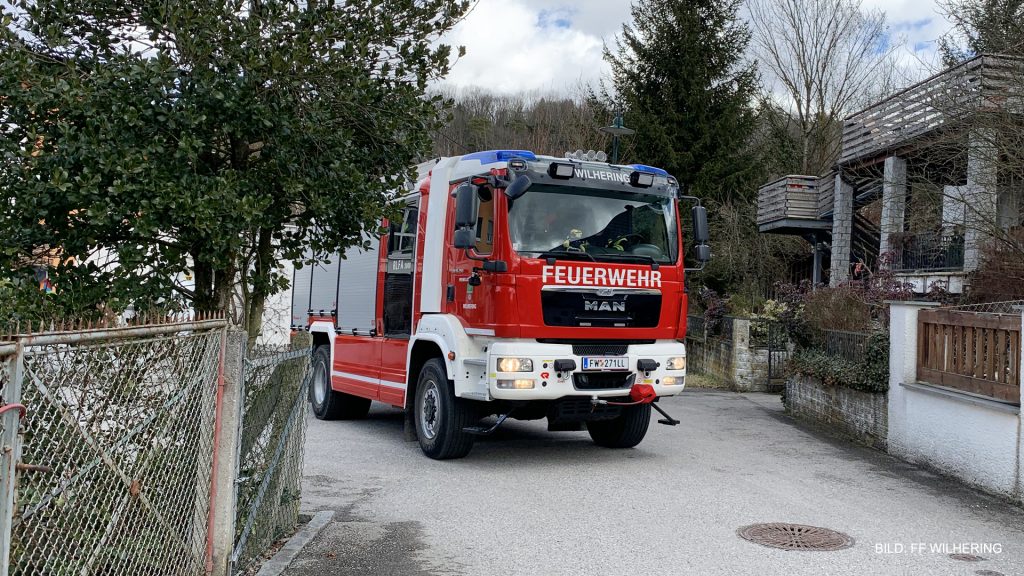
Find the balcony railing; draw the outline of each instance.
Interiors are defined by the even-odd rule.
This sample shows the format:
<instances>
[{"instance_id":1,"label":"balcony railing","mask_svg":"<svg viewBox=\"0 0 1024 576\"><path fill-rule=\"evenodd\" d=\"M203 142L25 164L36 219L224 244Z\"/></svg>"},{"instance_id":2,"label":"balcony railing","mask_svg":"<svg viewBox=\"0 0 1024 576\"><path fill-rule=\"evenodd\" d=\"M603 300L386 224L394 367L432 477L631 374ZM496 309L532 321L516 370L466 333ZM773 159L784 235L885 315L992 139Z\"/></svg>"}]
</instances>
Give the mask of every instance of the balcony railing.
<instances>
[{"instance_id":1,"label":"balcony railing","mask_svg":"<svg viewBox=\"0 0 1024 576\"><path fill-rule=\"evenodd\" d=\"M873 157L885 151L938 128L947 122L963 118L980 109L1020 106L1019 97L1022 86L1015 85L1014 79L1021 79L1022 61L1011 57L983 55L946 70L893 95L847 118L844 123L840 164Z\"/></svg>"},{"instance_id":2,"label":"balcony railing","mask_svg":"<svg viewBox=\"0 0 1024 576\"><path fill-rule=\"evenodd\" d=\"M758 190L758 224L762 232L779 228L794 227L813 227L820 223L818 205L818 177L803 175L789 175L764 185Z\"/></svg>"},{"instance_id":3,"label":"balcony railing","mask_svg":"<svg viewBox=\"0 0 1024 576\"><path fill-rule=\"evenodd\" d=\"M835 182L835 173L834 171L822 176L818 180L818 188L817 209L819 218L833 213L834 208Z\"/></svg>"},{"instance_id":4,"label":"balcony railing","mask_svg":"<svg viewBox=\"0 0 1024 576\"><path fill-rule=\"evenodd\" d=\"M890 245L892 252L892 267L895 272L934 271L956 271L963 270L964 262L964 237L960 235L944 235L933 232L923 233L895 233L890 236Z\"/></svg>"}]
</instances>

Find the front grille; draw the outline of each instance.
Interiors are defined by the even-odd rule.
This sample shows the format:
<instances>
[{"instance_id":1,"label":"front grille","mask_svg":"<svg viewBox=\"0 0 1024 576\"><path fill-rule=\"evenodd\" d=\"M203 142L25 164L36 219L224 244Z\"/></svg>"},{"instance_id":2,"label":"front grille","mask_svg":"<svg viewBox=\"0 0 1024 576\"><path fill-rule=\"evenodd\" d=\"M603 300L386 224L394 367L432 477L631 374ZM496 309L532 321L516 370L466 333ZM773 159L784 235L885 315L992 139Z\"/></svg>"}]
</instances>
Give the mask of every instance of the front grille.
<instances>
[{"instance_id":1,"label":"front grille","mask_svg":"<svg viewBox=\"0 0 1024 576\"><path fill-rule=\"evenodd\" d=\"M619 372L609 372L605 373L597 372L591 373L581 372L573 373L573 379L574 387L578 390L601 390L625 388L629 388L633 383L635 379L635 373Z\"/></svg>"},{"instance_id":2,"label":"front grille","mask_svg":"<svg viewBox=\"0 0 1024 576\"><path fill-rule=\"evenodd\" d=\"M542 312L545 325L550 326L629 328L657 327L660 316L662 298L659 292L620 292L607 296L598 295L597 291L582 288L577 291L555 290L544 290L541 294Z\"/></svg>"},{"instance_id":3,"label":"front grille","mask_svg":"<svg viewBox=\"0 0 1024 576\"><path fill-rule=\"evenodd\" d=\"M627 353L628 345L622 344L573 344L573 354L577 356L622 356Z\"/></svg>"}]
</instances>

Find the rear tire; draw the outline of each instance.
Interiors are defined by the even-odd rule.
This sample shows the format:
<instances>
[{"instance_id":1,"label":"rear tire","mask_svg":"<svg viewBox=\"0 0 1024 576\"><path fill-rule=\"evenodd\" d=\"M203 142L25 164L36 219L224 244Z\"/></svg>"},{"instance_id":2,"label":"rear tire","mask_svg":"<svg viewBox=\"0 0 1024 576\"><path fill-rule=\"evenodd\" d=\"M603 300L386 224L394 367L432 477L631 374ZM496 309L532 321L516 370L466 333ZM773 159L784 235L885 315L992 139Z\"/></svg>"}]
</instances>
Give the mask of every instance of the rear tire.
<instances>
[{"instance_id":1,"label":"rear tire","mask_svg":"<svg viewBox=\"0 0 1024 576\"><path fill-rule=\"evenodd\" d=\"M313 373L310 388L310 400L314 415L321 420L349 420L366 418L372 402L370 399L332 390L331 385L331 369L330 351L328 345L320 345L313 350L312 367Z\"/></svg>"},{"instance_id":2,"label":"rear tire","mask_svg":"<svg viewBox=\"0 0 1024 576\"><path fill-rule=\"evenodd\" d=\"M587 423L588 431L594 443L600 446L610 448L630 448L639 444L646 435L650 423L651 413L651 407L648 403L634 406L623 407L621 415L613 420L593 421Z\"/></svg>"},{"instance_id":3,"label":"rear tire","mask_svg":"<svg viewBox=\"0 0 1024 576\"><path fill-rule=\"evenodd\" d=\"M468 401L455 397L452 383L448 379L442 359L434 358L425 363L418 377L413 413L418 441L424 454L433 459L440 460L461 458L467 455L473 446L474 437L462 431L465 427L473 425L477 419L473 407Z\"/></svg>"}]
</instances>

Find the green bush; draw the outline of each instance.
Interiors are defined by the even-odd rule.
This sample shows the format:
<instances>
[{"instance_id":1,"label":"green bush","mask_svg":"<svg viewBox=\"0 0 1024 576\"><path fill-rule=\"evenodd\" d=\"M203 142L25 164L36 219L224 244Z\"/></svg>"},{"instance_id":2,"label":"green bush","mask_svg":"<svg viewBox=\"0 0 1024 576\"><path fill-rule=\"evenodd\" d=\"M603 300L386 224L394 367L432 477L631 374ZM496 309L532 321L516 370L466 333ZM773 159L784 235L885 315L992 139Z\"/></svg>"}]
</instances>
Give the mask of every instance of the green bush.
<instances>
[{"instance_id":1,"label":"green bush","mask_svg":"<svg viewBox=\"0 0 1024 576\"><path fill-rule=\"evenodd\" d=\"M845 358L828 354L820 349L812 348L798 349L791 358L789 368L792 373L813 377L830 386L840 386L868 392L887 392L889 376L889 339L887 333L876 333L869 339L862 362L855 362Z\"/></svg>"}]
</instances>

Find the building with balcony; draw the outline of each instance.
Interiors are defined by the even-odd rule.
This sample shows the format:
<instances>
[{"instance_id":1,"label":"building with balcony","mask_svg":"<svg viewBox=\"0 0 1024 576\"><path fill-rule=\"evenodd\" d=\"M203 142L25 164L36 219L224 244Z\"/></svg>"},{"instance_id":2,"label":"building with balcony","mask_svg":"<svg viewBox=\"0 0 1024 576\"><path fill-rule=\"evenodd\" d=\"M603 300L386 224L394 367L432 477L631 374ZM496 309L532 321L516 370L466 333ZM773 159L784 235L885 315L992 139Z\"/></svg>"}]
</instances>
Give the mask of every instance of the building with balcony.
<instances>
[{"instance_id":1,"label":"building with balcony","mask_svg":"<svg viewBox=\"0 0 1024 576\"><path fill-rule=\"evenodd\" d=\"M814 282L836 285L879 268L889 269L919 292L926 292L937 282L953 293L962 291L971 271L977 269L986 242L1004 232L1019 230L1024 219L1024 168L1021 164L1024 136L1024 61L1005 56L982 55L913 85L844 119L840 154L832 172L822 175L789 175L763 185L758 192L758 226L762 233L794 234L806 238L815 248Z\"/></svg>"}]
</instances>

